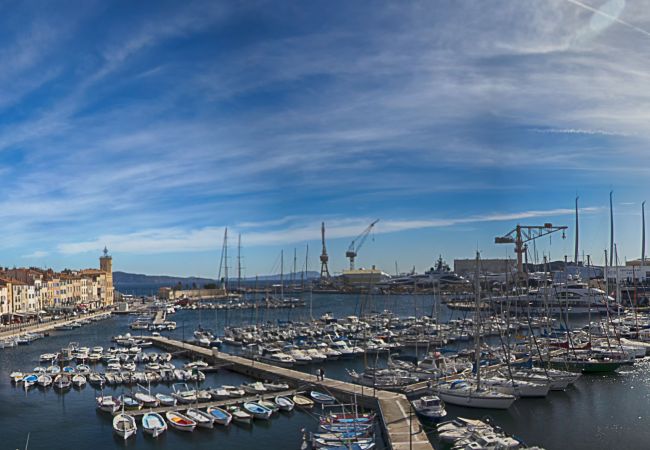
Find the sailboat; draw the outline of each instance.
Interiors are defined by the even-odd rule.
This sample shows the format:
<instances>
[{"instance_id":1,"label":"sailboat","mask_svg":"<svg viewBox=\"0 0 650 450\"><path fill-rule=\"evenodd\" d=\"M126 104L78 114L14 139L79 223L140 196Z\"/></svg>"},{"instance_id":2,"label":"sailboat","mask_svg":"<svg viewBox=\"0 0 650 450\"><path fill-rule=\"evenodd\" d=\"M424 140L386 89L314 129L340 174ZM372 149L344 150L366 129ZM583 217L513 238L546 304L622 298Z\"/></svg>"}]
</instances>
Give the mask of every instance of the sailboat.
<instances>
[{"instance_id":1,"label":"sailboat","mask_svg":"<svg viewBox=\"0 0 650 450\"><path fill-rule=\"evenodd\" d=\"M481 370L480 325L480 289L479 262L480 256L477 251L476 258L475 291L475 318L474 322L475 328L474 336L475 344L475 356L476 376L476 380L456 380L449 382L444 382L437 385L437 396L446 403L454 405L478 408L501 409L508 409L516 399L517 397L490 389L481 384L480 374Z\"/></svg>"}]
</instances>

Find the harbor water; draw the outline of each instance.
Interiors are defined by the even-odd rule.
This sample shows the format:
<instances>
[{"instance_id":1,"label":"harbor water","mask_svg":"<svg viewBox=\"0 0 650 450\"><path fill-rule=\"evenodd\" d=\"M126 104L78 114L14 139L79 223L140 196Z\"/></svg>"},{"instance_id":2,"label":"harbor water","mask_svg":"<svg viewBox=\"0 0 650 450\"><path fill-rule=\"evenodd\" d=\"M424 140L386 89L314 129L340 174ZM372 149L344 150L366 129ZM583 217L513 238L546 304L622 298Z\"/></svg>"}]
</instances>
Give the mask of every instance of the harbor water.
<instances>
[{"instance_id":1,"label":"harbor water","mask_svg":"<svg viewBox=\"0 0 650 450\"><path fill-rule=\"evenodd\" d=\"M27 371L39 365L39 354L58 351L72 342L91 347L98 345L108 348L112 336L129 332L130 316L115 316L109 319L68 331L51 331L50 336L27 345L0 350L0 418L3 424L1 449L23 449L29 437L29 449L92 449L97 450L121 448L164 449L252 449L260 447L270 450L299 449L302 443L303 429L314 432L317 426L316 410L310 413L298 411L288 414L281 414L267 422L257 421L251 427L229 426L183 434L170 430L155 440L145 436L139 431L135 439L124 442L113 435L110 416L96 411L94 398L100 393L90 385L61 394L51 389L33 388L27 391L10 383L8 374L15 370ZM650 438L650 360L638 360L634 366L620 369L618 373L605 375L584 375L571 387L563 392L551 392L545 399L519 399L507 411L479 410L448 406L448 417L490 418L506 431L520 438L529 445L537 445L549 449L610 449L647 449ZM307 306L293 309L257 310L181 310L168 318L177 322L177 329L163 334L178 339L189 338L200 322L204 327L220 330L224 327L250 323L303 320L330 312L336 317L388 309L403 317L437 313L443 321L468 314L450 311L441 305L436 305L432 296L382 296L314 294L312 301L306 296ZM362 370L367 361L362 357L352 360L327 361L324 365L327 377L347 379L346 369ZM248 379L223 369L215 373L209 373L203 385L239 384ZM105 388L105 393L119 395L128 388ZM432 428L425 424L434 445L440 448ZM167 393L170 387L162 384L152 390ZM315 367L308 367L300 370L315 371Z\"/></svg>"}]
</instances>

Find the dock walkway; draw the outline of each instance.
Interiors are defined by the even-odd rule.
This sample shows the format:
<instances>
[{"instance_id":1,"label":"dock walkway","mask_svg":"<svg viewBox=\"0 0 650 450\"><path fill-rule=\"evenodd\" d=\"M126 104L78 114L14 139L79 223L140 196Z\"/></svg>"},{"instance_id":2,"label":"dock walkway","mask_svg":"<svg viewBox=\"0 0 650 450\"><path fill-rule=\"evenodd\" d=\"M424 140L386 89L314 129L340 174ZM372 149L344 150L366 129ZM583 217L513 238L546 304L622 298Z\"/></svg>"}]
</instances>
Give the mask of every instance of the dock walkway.
<instances>
[{"instance_id":1,"label":"dock walkway","mask_svg":"<svg viewBox=\"0 0 650 450\"><path fill-rule=\"evenodd\" d=\"M408 449L425 450L433 450L433 446L428 439L416 415L411 409L410 403L403 394L378 390L351 383L327 378L323 381L317 380L316 376L302 372L220 352L216 349L209 349L159 336L154 336L149 339L156 345L170 351L187 350L203 358L208 359L215 363L229 364L228 370L236 372L259 379L282 379L295 386L311 385L331 394L339 399L349 403L356 399L359 404L377 409L380 414L384 433L388 444L393 450L404 450Z\"/></svg>"},{"instance_id":2,"label":"dock walkway","mask_svg":"<svg viewBox=\"0 0 650 450\"><path fill-rule=\"evenodd\" d=\"M286 396L290 397L298 392L295 390L285 390L287 391L273 392L257 395L252 395L236 398L232 398L187 404L178 404L174 406L164 406L153 408L143 408L139 410L129 410L129 415L137 416L152 412L163 414L169 411L184 411L191 408L225 407L232 405L236 405L247 402L253 402L261 400L266 400L273 399L279 396ZM113 414L115 415L121 413L120 409Z\"/></svg>"},{"instance_id":3,"label":"dock walkway","mask_svg":"<svg viewBox=\"0 0 650 450\"><path fill-rule=\"evenodd\" d=\"M57 327L70 324L81 320L90 319L98 316L111 315L111 311L101 311L94 313L86 314L64 319L50 321L42 323L36 323L17 327L13 326L6 329L0 326L0 339L5 339L15 337L27 333L42 333L53 330Z\"/></svg>"}]
</instances>

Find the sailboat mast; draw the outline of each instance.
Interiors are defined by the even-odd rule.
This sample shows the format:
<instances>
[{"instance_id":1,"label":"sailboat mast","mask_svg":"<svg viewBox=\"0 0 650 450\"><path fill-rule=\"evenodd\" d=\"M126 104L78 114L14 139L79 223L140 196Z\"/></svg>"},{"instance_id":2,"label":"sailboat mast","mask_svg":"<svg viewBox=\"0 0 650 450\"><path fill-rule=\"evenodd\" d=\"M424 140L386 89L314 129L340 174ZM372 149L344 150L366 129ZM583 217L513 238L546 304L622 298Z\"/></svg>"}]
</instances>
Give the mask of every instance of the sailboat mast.
<instances>
[{"instance_id":1,"label":"sailboat mast","mask_svg":"<svg viewBox=\"0 0 650 450\"><path fill-rule=\"evenodd\" d=\"M302 273L301 284L301 288L303 292L305 288L305 279L306 275L308 272L308 255L309 249L308 244L306 245L305 262L304 267Z\"/></svg>"},{"instance_id":2,"label":"sailboat mast","mask_svg":"<svg viewBox=\"0 0 650 450\"><path fill-rule=\"evenodd\" d=\"M610 248L610 255L609 266L612 267L614 262L614 227L613 204L613 191L610 191Z\"/></svg>"},{"instance_id":3,"label":"sailboat mast","mask_svg":"<svg viewBox=\"0 0 650 450\"><path fill-rule=\"evenodd\" d=\"M575 245L574 258L574 262L576 266L578 265L579 249L579 230L578 203L579 197L576 197L575 202Z\"/></svg>"},{"instance_id":4,"label":"sailboat mast","mask_svg":"<svg viewBox=\"0 0 650 450\"><path fill-rule=\"evenodd\" d=\"M645 265L645 247L646 249L645 240L645 201L643 201L642 204L642 242L641 255L641 259L642 267L646 266Z\"/></svg>"},{"instance_id":5,"label":"sailboat mast","mask_svg":"<svg viewBox=\"0 0 650 450\"><path fill-rule=\"evenodd\" d=\"M294 246L293 270L291 277L292 282L292 286L296 285L295 284L296 277L297 263L297 256L296 249Z\"/></svg>"},{"instance_id":6,"label":"sailboat mast","mask_svg":"<svg viewBox=\"0 0 650 450\"><path fill-rule=\"evenodd\" d=\"M241 234L238 234L238 253L237 258L238 266L237 270L238 278L238 291L241 291Z\"/></svg>"},{"instance_id":7,"label":"sailboat mast","mask_svg":"<svg viewBox=\"0 0 650 450\"><path fill-rule=\"evenodd\" d=\"M479 265L479 253L477 250L476 255L475 286L475 316L474 320L475 330L475 354L476 368L477 390L481 389L480 388L480 329L479 325L480 319L480 288Z\"/></svg>"},{"instance_id":8,"label":"sailboat mast","mask_svg":"<svg viewBox=\"0 0 650 450\"><path fill-rule=\"evenodd\" d=\"M227 228L225 229L224 238L224 290L227 295L228 289L228 277L229 279L228 272L228 243L227 245L228 237Z\"/></svg>"},{"instance_id":9,"label":"sailboat mast","mask_svg":"<svg viewBox=\"0 0 650 450\"><path fill-rule=\"evenodd\" d=\"M283 250L281 250L281 288L280 286L281 294L281 300L284 300L284 278L283 267L284 261L283 254Z\"/></svg>"}]
</instances>

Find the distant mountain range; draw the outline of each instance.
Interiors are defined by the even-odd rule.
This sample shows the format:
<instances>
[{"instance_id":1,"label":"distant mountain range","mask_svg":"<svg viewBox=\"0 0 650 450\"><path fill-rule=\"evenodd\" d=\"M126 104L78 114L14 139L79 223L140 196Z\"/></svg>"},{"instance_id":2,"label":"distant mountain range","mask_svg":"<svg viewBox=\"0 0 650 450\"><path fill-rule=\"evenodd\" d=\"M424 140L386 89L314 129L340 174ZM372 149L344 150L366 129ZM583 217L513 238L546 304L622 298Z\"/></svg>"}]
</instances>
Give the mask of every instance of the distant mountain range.
<instances>
[{"instance_id":1,"label":"distant mountain range","mask_svg":"<svg viewBox=\"0 0 650 450\"><path fill-rule=\"evenodd\" d=\"M158 275L135 274L118 271L114 271L113 276L114 284L119 287L121 285L136 286L134 285L161 286L173 286L179 284L192 287L193 286L201 287L206 284L217 283L219 281L215 279L196 277L181 277ZM279 281L281 277L279 273L274 275L266 275L258 277L258 281ZM307 279L319 278L320 272L310 271L305 274ZM246 277L241 280L248 283L255 281L255 277ZM292 280L292 273L284 274L285 281ZM295 273L295 279L300 280L303 272ZM236 282L237 278L229 278L230 283Z\"/></svg>"}]
</instances>

